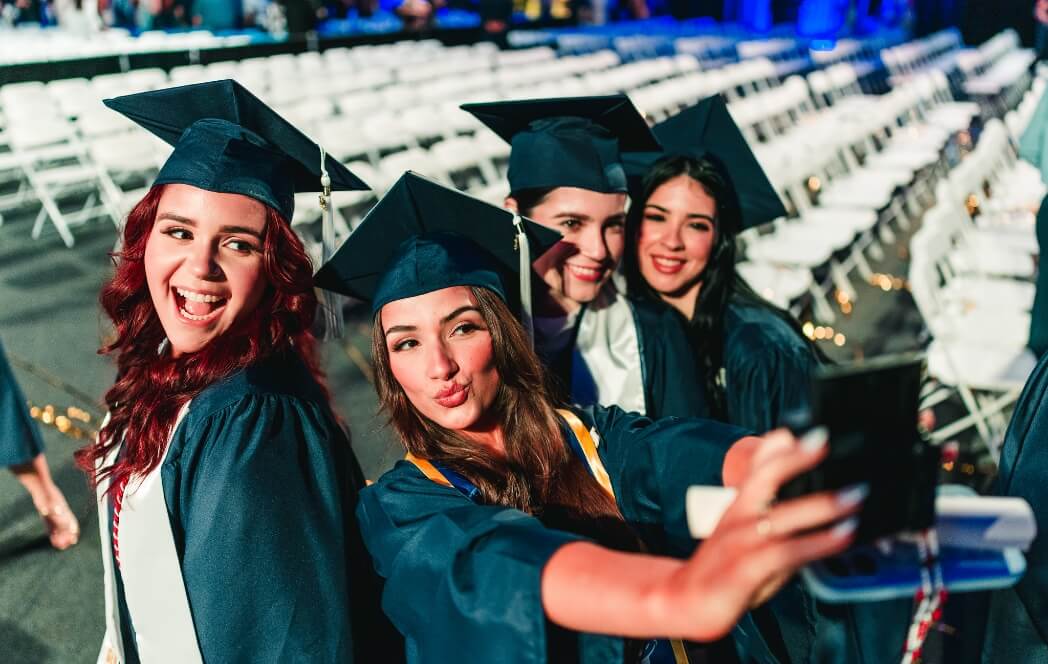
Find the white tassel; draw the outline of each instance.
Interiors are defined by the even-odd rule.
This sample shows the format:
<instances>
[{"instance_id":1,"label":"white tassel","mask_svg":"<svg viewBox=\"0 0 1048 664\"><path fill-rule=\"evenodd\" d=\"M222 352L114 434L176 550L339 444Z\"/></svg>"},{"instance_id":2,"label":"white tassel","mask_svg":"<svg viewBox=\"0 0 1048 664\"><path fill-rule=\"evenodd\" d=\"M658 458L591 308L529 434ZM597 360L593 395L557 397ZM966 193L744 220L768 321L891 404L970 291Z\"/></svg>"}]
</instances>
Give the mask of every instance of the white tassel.
<instances>
[{"instance_id":1,"label":"white tassel","mask_svg":"<svg viewBox=\"0 0 1048 664\"><path fill-rule=\"evenodd\" d=\"M525 231L523 219L518 215L514 215L513 223L517 233L515 239L515 243L519 259L519 277L521 312L521 321L529 338L534 346L533 308L531 293L531 260L529 243Z\"/></svg>"},{"instance_id":2,"label":"white tassel","mask_svg":"<svg viewBox=\"0 0 1048 664\"><path fill-rule=\"evenodd\" d=\"M319 201L322 211L322 264L326 264L334 254L337 248L334 221L334 207L331 197L331 179L326 168L326 151L320 146L321 159L320 164L322 190ZM343 296L323 288L321 300L323 328L319 334L324 341L343 337L344 323L342 314Z\"/></svg>"}]
</instances>

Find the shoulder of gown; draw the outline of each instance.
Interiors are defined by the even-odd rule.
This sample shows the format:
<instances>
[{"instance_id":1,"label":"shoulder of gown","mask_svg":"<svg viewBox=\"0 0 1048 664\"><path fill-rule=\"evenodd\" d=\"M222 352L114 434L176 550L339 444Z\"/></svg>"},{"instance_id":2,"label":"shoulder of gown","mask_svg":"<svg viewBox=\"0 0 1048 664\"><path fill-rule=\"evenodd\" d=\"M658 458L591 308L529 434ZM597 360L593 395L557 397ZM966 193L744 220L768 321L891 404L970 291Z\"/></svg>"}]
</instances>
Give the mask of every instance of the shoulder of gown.
<instances>
[{"instance_id":1,"label":"shoulder of gown","mask_svg":"<svg viewBox=\"0 0 1048 664\"><path fill-rule=\"evenodd\" d=\"M729 305L725 319L724 342L725 387L730 420L734 423L754 431L762 433L781 425L787 415L807 409L809 405L810 378L818 362L810 347L788 324L772 312L758 306L734 304Z\"/></svg>"},{"instance_id":2,"label":"shoulder of gown","mask_svg":"<svg viewBox=\"0 0 1048 664\"><path fill-rule=\"evenodd\" d=\"M655 420L614 407L594 406L575 410L585 425L595 431L599 439L598 452L610 477L620 509L626 519L638 532L652 551L680 557L690 555L696 543L689 534L685 509L685 495L688 487L694 485L722 485L721 473L726 452L739 439L749 433L744 429L707 419L669 417Z\"/></svg>"},{"instance_id":3,"label":"shoulder of gown","mask_svg":"<svg viewBox=\"0 0 1048 664\"><path fill-rule=\"evenodd\" d=\"M1048 437L1048 355L1044 355L1031 374L1018 400L1002 447L999 472L994 492L999 495L1023 498L1030 504L1038 521L1038 531L1044 533L1048 528L1045 516L1048 512L1048 451L1044 444ZM1026 553L1027 570L1015 588L994 592L993 611L987 626L989 642L1003 648L1008 643L1011 651L1048 653L1048 539L1042 536L1037 538ZM995 653L984 651L984 658Z\"/></svg>"},{"instance_id":4,"label":"shoulder of gown","mask_svg":"<svg viewBox=\"0 0 1048 664\"><path fill-rule=\"evenodd\" d=\"M367 602L366 563L352 516L362 477L347 438L305 367L297 358L265 363L242 372L205 390L195 399L174 435L162 469L163 482L187 592L202 653L205 661L300 662L352 662L354 645L349 615L367 611L367 606L350 607L352 602Z\"/></svg>"},{"instance_id":5,"label":"shoulder of gown","mask_svg":"<svg viewBox=\"0 0 1048 664\"><path fill-rule=\"evenodd\" d=\"M639 297L629 297L628 301L633 309L638 328L638 336L644 364L646 399L649 406L647 415L655 419L672 416L685 417L703 417L708 415L704 391L697 374L697 363L695 353L689 340L686 322L678 312L666 304Z\"/></svg>"},{"instance_id":6,"label":"shoulder of gown","mask_svg":"<svg viewBox=\"0 0 1048 664\"><path fill-rule=\"evenodd\" d=\"M541 599L541 573L550 556L565 544L583 539L576 535L546 527L536 518L512 508L475 504L458 491L427 479L413 464L401 460L373 485L362 490L357 513L362 535L379 574L386 579L382 608L405 637L409 660L424 662L458 661L466 652L471 660L505 664L547 662L548 627Z\"/></svg>"}]
</instances>

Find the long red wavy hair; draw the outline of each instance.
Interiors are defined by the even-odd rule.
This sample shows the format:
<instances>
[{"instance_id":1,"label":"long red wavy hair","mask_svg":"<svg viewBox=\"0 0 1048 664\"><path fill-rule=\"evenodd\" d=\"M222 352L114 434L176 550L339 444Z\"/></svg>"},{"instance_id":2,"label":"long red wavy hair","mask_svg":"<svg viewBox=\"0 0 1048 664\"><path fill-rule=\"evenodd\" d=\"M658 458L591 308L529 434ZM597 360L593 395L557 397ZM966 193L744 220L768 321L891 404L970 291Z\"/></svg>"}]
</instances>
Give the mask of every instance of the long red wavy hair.
<instances>
[{"instance_id":1,"label":"long red wavy hair","mask_svg":"<svg viewBox=\"0 0 1048 664\"><path fill-rule=\"evenodd\" d=\"M129 214L123 233L123 249L114 255L115 274L102 288L99 302L115 328L115 338L99 350L100 354L117 355L117 380L104 396L111 417L96 441L75 453L77 463L96 483L108 476L113 487L124 478L144 476L162 461L170 431L182 406L208 386L242 369L277 353L297 353L326 391L315 355L316 343L311 327L318 304L312 283L312 264L305 249L290 225L277 211L266 205L266 221L262 236L263 273L269 285L256 309L233 329L215 339L199 351L176 358L157 351L166 336L152 302L146 279L144 255L164 186L154 186ZM114 465L101 469L101 461L122 442L122 452Z\"/></svg>"}]
</instances>

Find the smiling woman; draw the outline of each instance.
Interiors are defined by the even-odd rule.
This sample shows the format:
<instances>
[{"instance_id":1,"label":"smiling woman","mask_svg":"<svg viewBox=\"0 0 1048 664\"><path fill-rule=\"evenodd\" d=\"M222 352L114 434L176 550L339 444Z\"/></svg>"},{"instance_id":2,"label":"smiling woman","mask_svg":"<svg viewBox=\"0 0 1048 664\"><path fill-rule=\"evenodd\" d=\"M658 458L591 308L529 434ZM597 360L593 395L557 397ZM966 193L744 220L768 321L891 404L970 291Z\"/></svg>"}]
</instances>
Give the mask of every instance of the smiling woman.
<instances>
[{"instance_id":1,"label":"smiling woman","mask_svg":"<svg viewBox=\"0 0 1048 664\"><path fill-rule=\"evenodd\" d=\"M148 285L155 308L169 340L173 356L198 351L210 341L233 328L255 310L267 287L261 250L270 210L257 200L238 194L215 193L185 184L170 184L165 187L158 203L156 221L146 244L144 260Z\"/></svg>"},{"instance_id":2,"label":"smiling woman","mask_svg":"<svg viewBox=\"0 0 1048 664\"><path fill-rule=\"evenodd\" d=\"M402 647L377 608L377 580L369 564L353 516L362 477L345 429L333 412L317 361L312 327L318 306L308 254L290 225L295 190L316 191L327 179L336 190L364 187L351 173L237 84L227 81L143 93L106 101L175 146L150 191L128 215L113 277L102 289L101 304L114 326L114 337L100 352L116 357L118 379L105 396L110 413L97 441L78 453L78 460L97 485L106 597L106 629L100 662L334 662L369 661L378 648L384 661L399 661Z\"/></svg>"},{"instance_id":3,"label":"smiling woman","mask_svg":"<svg viewBox=\"0 0 1048 664\"><path fill-rule=\"evenodd\" d=\"M513 310L524 242L537 257L555 242L541 226L437 184L407 173L388 192L317 275L318 283L370 302L374 319L372 344L379 401L409 455L361 493L358 518L377 571L386 579L382 606L407 640L408 661L423 663L468 660L493 664L674 664L688 661L682 639L695 640L693 661L737 662L734 647L721 638L733 632L744 662L775 662L746 616L805 561L845 548L857 521L849 518L862 501L863 488L769 505L783 481L823 458L825 436L816 435L801 445L784 431L758 440L733 427L709 421L668 418L656 421L612 407L557 407L542 366ZM720 484L739 484L739 496L713 535L696 549L684 523L683 496L691 484Z\"/></svg>"}]
</instances>

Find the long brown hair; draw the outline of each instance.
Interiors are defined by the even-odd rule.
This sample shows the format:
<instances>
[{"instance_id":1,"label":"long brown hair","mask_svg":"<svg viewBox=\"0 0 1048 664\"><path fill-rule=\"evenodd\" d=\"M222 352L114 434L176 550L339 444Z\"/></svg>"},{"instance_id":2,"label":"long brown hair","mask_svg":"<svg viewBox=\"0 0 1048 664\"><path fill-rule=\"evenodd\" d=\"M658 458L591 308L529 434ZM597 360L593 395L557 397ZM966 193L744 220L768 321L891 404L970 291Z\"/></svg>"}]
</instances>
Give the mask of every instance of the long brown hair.
<instances>
[{"instance_id":1,"label":"long brown hair","mask_svg":"<svg viewBox=\"0 0 1048 664\"><path fill-rule=\"evenodd\" d=\"M310 330L318 302L312 287L312 268L307 252L287 221L268 205L262 240L262 268L268 285L261 301L247 319L197 352L176 358L158 352L158 347L166 338L149 293L144 266L145 246L154 224L163 186L154 186L129 214L123 233L123 249L113 256L116 268L112 278L104 285L100 297L101 306L113 323L116 337L98 353L117 356L117 380L105 395L110 418L95 442L76 452L77 463L96 482L109 475L113 487L123 478L144 475L161 463L168 436L182 405L208 386L243 368L277 354L298 354L325 391L315 354L315 340ZM121 459L111 466L100 470L100 462L123 440Z\"/></svg>"},{"instance_id":2,"label":"long brown hair","mask_svg":"<svg viewBox=\"0 0 1048 664\"><path fill-rule=\"evenodd\" d=\"M424 417L411 403L392 373L379 314L374 319L372 346L377 390L381 407L408 451L417 456L443 464L467 478L478 488L482 502L512 507L537 516L586 520L609 518L621 522L622 518L615 502L592 477L584 465L566 448L543 366L532 348L522 327L502 299L488 289L471 287L471 291L490 334L500 385L493 407L504 431L506 452L504 457Z\"/></svg>"}]
</instances>

